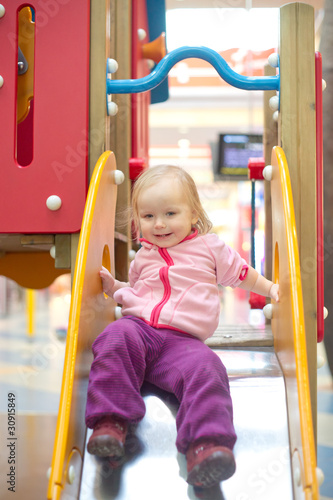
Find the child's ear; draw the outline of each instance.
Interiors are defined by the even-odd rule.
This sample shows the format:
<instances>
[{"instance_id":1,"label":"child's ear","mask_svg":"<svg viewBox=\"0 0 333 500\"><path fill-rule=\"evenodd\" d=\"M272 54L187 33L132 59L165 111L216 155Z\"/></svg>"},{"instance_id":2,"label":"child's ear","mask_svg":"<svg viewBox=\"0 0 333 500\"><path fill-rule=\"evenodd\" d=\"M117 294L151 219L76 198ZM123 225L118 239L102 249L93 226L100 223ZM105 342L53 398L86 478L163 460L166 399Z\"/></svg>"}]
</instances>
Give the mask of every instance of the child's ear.
<instances>
[{"instance_id":1,"label":"child's ear","mask_svg":"<svg viewBox=\"0 0 333 500\"><path fill-rule=\"evenodd\" d=\"M199 218L197 213L194 209L192 212L192 219L191 221L192 225L195 225L198 221Z\"/></svg>"}]
</instances>

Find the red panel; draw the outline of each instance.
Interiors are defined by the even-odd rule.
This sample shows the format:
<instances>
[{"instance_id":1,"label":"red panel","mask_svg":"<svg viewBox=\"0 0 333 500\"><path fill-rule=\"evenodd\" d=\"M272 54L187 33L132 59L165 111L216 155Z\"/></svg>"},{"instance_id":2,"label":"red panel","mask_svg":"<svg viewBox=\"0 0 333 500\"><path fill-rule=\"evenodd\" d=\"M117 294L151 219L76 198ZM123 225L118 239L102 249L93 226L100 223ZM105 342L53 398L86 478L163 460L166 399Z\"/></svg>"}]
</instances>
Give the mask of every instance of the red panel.
<instances>
[{"instance_id":1,"label":"red panel","mask_svg":"<svg viewBox=\"0 0 333 500\"><path fill-rule=\"evenodd\" d=\"M87 185L88 114L89 94L89 0L81 0L77 2L66 0L33 1L29 3L36 13L34 99L33 159L29 166L20 167L15 159L17 58L17 12L25 3L18 0L12 0L6 4L6 13L0 20L0 42L1 50L0 73L4 80L4 84L0 91L0 106L1 110L0 133L1 137L0 154L1 181L0 186L0 233L51 233L74 232L80 229L86 195ZM61 209L53 212L46 207L46 199L51 195L58 195L62 201Z\"/></svg>"},{"instance_id":2,"label":"red panel","mask_svg":"<svg viewBox=\"0 0 333 500\"><path fill-rule=\"evenodd\" d=\"M142 58L142 45L149 42L149 36L147 14L146 0L133 0L132 5L132 78L135 79L143 77L149 74L149 68L146 60ZM143 159L147 168L148 164L149 140L148 112L150 103L150 91L138 94L131 95L132 103L132 157ZM145 29L147 36L142 42L138 38L138 29Z\"/></svg>"},{"instance_id":3,"label":"red panel","mask_svg":"<svg viewBox=\"0 0 333 500\"><path fill-rule=\"evenodd\" d=\"M30 108L27 117L23 121L18 124L17 131L17 153L16 157L19 165L24 166L28 166L32 162L33 156L33 117L33 98L30 102Z\"/></svg>"}]
</instances>

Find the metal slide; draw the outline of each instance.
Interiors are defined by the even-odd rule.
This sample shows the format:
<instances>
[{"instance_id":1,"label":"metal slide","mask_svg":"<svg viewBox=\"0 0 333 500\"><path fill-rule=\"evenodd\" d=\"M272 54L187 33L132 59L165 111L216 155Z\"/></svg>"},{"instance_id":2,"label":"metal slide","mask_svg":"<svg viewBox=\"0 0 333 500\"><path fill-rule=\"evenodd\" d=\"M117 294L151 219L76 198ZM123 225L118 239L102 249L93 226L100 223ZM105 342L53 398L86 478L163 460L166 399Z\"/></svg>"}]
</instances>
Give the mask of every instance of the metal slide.
<instances>
[{"instance_id":1,"label":"metal slide","mask_svg":"<svg viewBox=\"0 0 333 500\"><path fill-rule=\"evenodd\" d=\"M104 298L98 278L98 270L102 264L111 269L114 221L110 221L110 211L114 210L114 205L106 207L104 202L112 197L115 203L115 162L112 152L104 153L97 164L90 186L80 239L74 281L62 389L48 495L48 499L73 499L180 500L201 498L225 500L315 500L319 500L307 364L303 308L299 262L292 197L287 163L282 148L274 148L272 155L272 188L274 275L280 285L281 301L273 306L272 328L274 339L265 348L258 342L259 347L243 342L243 347L222 347L218 332L210 341L211 346L221 358L229 373L236 430L238 437L235 449L237 468L235 475L212 491L196 492L186 482L186 464L184 456L178 454L175 445L176 434L175 419L178 404L169 394L155 393L152 387L145 387L146 416L128 440L126 462L119 468L113 471L105 461L85 453L87 438L84 420L87 382L91 357L90 349L93 339L111 319L112 301Z\"/></svg>"},{"instance_id":2,"label":"metal slide","mask_svg":"<svg viewBox=\"0 0 333 500\"><path fill-rule=\"evenodd\" d=\"M235 475L219 487L205 492L204 498L215 500L269 500L289 500L293 499L285 390L283 376L273 348L239 349L216 349L228 371L234 408L235 425L238 438L235 448L237 468ZM127 460L120 469L112 470L107 463L85 453L80 495L80 500L121 500L180 500L201 498L186 482L186 461L184 456L178 453L175 446L176 434L175 416L178 404L165 394L156 394L150 389L145 397L147 412L145 417L136 430L135 437L129 439Z\"/></svg>"}]
</instances>

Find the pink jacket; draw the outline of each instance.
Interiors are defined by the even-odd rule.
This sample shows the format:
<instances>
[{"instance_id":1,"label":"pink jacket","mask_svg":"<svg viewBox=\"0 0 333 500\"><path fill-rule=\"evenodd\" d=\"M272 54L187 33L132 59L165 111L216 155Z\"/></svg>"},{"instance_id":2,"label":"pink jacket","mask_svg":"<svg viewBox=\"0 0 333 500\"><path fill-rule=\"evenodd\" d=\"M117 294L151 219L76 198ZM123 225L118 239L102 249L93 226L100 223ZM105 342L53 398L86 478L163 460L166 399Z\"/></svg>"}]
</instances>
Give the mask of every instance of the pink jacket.
<instances>
[{"instance_id":1,"label":"pink jacket","mask_svg":"<svg viewBox=\"0 0 333 500\"><path fill-rule=\"evenodd\" d=\"M142 245L130 267L129 276L130 287L121 288L114 293L114 299L122 305L122 315L131 315L141 318L153 327L160 328L169 328L188 333L199 338L204 341L213 334L219 324L220 305L217 285L237 287L246 276L248 266L238 253L229 247L214 234L201 235L196 231L177 245L167 248L161 248L145 240L141 240Z\"/></svg>"}]
</instances>

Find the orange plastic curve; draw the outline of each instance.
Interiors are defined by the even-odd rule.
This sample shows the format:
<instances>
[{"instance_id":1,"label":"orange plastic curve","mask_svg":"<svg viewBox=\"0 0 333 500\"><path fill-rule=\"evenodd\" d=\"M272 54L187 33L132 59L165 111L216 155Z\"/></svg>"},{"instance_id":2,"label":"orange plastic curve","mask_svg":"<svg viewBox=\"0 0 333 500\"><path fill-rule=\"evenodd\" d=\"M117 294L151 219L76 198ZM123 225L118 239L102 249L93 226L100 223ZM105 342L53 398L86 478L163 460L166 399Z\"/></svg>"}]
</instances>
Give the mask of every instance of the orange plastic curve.
<instances>
[{"instance_id":1,"label":"orange plastic curve","mask_svg":"<svg viewBox=\"0 0 333 500\"><path fill-rule=\"evenodd\" d=\"M293 199L289 171L286 157L281 147L274 147L272 154L272 163L273 169L271 186L272 192L273 240L275 254L273 262L274 268L274 273L280 284L280 302L274 306L272 325L276 350L285 376L287 395L291 449L291 454L300 453L302 465L302 488L307 499L315 500L319 499L318 483L316 472L316 454L313 430L306 343L303 301L299 254L298 247Z\"/></svg>"},{"instance_id":2,"label":"orange plastic curve","mask_svg":"<svg viewBox=\"0 0 333 500\"><path fill-rule=\"evenodd\" d=\"M166 54L165 34L163 31L159 37L152 41L142 46L142 57L145 59L149 59L153 60L157 65Z\"/></svg>"},{"instance_id":3,"label":"orange plastic curve","mask_svg":"<svg viewBox=\"0 0 333 500\"><path fill-rule=\"evenodd\" d=\"M115 181L114 172L116 168L113 152L107 151L101 155L95 167L89 189L82 223L73 281L71 303L59 409L47 499L59 500L62 495L76 498L78 491L73 491L76 483L71 485L66 476L73 453L82 457L84 453L86 428L84 418L86 399L86 387L91 361L91 345L96 337L114 318L114 300L104 297L99 272L106 254L109 256L111 272L114 272L114 228L117 187ZM82 463L76 459L75 464L75 475L80 478Z\"/></svg>"}]
</instances>

